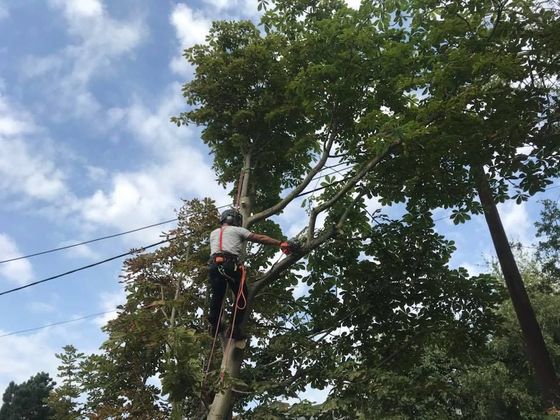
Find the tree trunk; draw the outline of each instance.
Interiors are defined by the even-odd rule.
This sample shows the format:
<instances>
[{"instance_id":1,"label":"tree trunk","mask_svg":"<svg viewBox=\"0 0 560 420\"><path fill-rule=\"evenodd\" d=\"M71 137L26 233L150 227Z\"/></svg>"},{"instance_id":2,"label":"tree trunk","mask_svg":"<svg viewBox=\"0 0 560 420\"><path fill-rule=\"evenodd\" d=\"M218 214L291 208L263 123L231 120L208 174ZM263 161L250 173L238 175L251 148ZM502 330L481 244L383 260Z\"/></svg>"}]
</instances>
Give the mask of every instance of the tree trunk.
<instances>
[{"instance_id":1,"label":"tree trunk","mask_svg":"<svg viewBox=\"0 0 560 420\"><path fill-rule=\"evenodd\" d=\"M223 342L224 352L221 365L221 371L225 374L224 378L227 381L238 377L240 372L244 356L245 341L240 341L232 340L228 347L228 337ZM241 181L240 202L234 204L239 205L239 210L243 217L243 226L248 228L249 217L251 213L251 202L248 193L250 184L251 170L251 163L252 157L250 152L244 155L243 175ZM220 420L228 419L232 417L233 396L232 388L228 385L219 393L214 396L207 419ZM246 324L249 317L252 299L247 295L247 307L245 319L241 322L241 328L246 330Z\"/></svg>"},{"instance_id":2,"label":"tree trunk","mask_svg":"<svg viewBox=\"0 0 560 420\"><path fill-rule=\"evenodd\" d=\"M525 341L528 355L535 371L536 381L541 391L542 397L548 409L560 403L560 389L554 368L533 309L510 246L498 212L482 164L474 169L476 178L479 196L484 209L485 218L488 225L499 262Z\"/></svg>"},{"instance_id":3,"label":"tree trunk","mask_svg":"<svg viewBox=\"0 0 560 420\"><path fill-rule=\"evenodd\" d=\"M223 356L221 369L225 374L225 379L226 383L230 379L237 378L239 375L243 359L244 341L232 341L228 348L227 354ZM218 420L223 420L231 417L231 413L233 402L233 392L231 386L227 385L224 390L216 394L210 409L207 419Z\"/></svg>"}]
</instances>

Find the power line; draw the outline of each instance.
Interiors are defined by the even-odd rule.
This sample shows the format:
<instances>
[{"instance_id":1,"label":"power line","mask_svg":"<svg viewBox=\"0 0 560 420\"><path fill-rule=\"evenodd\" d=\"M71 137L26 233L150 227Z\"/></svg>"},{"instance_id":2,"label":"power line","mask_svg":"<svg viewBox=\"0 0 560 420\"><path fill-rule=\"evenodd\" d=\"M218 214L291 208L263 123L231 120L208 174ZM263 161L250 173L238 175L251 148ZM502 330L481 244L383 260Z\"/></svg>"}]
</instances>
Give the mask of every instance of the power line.
<instances>
[{"instance_id":1,"label":"power line","mask_svg":"<svg viewBox=\"0 0 560 420\"><path fill-rule=\"evenodd\" d=\"M0 264L19 260L33 257L59 251L68 249L79 246L124 235L143 230L153 227L169 223L170 223L179 219L174 218L165 221L145 226L127 231L122 232L89 240L61 247L51 249L30 254L23 256L8 259L0 261Z\"/></svg>"},{"instance_id":2,"label":"power line","mask_svg":"<svg viewBox=\"0 0 560 420\"><path fill-rule=\"evenodd\" d=\"M75 243L68 245L37 252L17 257L1 260L0 259L0 264L17 261L24 259L28 259L33 257L47 254L69 249L80 246L125 235L133 233L154 227L170 223L178 220L178 218L173 218L168 220L121 232L84 241ZM334 173L341 173L338 169L327 174L321 175L311 180L323 178ZM343 162L337 164L325 167L321 171L328 169L334 168L345 163ZM231 204L225 204L216 208L220 209L231 206Z\"/></svg>"},{"instance_id":3,"label":"power line","mask_svg":"<svg viewBox=\"0 0 560 420\"><path fill-rule=\"evenodd\" d=\"M51 277L30 283L11 289L0 292L0 296L12 293L26 288L50 281L67 275L99 265L120 258L133 254L139 251L151 248L162 244L171 240L172 239L166 239L156 243L134 250L112 257L106 259L98 262L77 268Z\"/></svg>"},{"instance_id":4,"label":"power line","mask_svg":"<svg viewBox=\"0 0 560 420\"><path fill-rule=\"evenodd\" d=\"M56 322L53 323L31 328L15 331L0 335L0 338L21 334L23 333L35 331L51 327L70 323L82 320L116 312L116 310L111 310L109 311L101 312L84 316L77 318Z\"/></svg>"},{"instance_id":5,"label":"power line","mask_svg":"<svg viewBox=\"0 0 560 420\"><path fill-rule=\"evenodd\" d=\"M329 176L335 174L344 175L348 173L354 169L354 167L350 166L348 166L348 167L340 169L336 169L328 173L322 175L318 177L312 179L311 181L316 180L318 180L327 176Z\"/></svg>"},{"instance_id":6,"label":"power line","mask_svg":"<svg viewBox=\"0 0 560 420\"><path fill-rule=\"evenodd\" d=\"M117 312L116 308L115 310L111 310L87 315L80 317L56 322L40 326L11 332L0 335L0 338L31 332L55 326L62 325L100 316L111 313ZM534 245L527 245L518 243L516 246L520 246L526 248L539 248ZM449 215L432 220L435 222L447 218ZM146 249L156 244L154 244L143 248ZM548 189L558 188L559 186L551 187ZM69 272L62 275L64 275L72 272ZM156 224L151 226L158 226ZM165 221L160 224L166 223ZM103 263L101 262L96 264ZM2 293L6 294L7 292ZM306 193L310 193L311 191ZM83 267L83 269L87 267ZM73 272L78 270L74 270ZM320 188L323 189L324 187Z\"/></svg>"},{"instance_id":7,"label":"power line","mask_svg":"<svg viewBox=\"0 0 560 420\"><path fill-rule=\"evenodd\" d=\"M147 246L111 257L98 262L83 266L77 268L63 273L17 287L0 292L0 296L8 294L43 283L80 271L90 268L130 255L139 251L151 248L169 241L169 238ZM326 188L327 187L321 187L314 190L299 194L298 197L304 195ZM44 254L49 252L53 252L58 249L54 249L52 250L44 251L40 253L32 254L35 255ZM350 177L333 182L331 185L350 179ZM66 247L78 246L87 242L89 241ZM218 207L218 209L230 206L230 204ZM161 222L160 224L169 223L171 220L165 222ZM20 259L32 256L32 255L24 257L17 258ZM101 240L104 238L99 238L96 240ZM157 226L158 224L155 224L151 226ZM112 237L120 235L116 234ZM94 241L93 239L88 242ZM7 262L6 260L1 262ZM127 234L123 232L122 234ZM139 228L138 230L143 228Z\"/></svg>"},{"instance_id":8,"label":"power line","mask_svg":"<svg viewBox=\"0 0 560 420\"><path fill-rule=\"evenodd\" d=\"M0 265L1 264L46 254L68 249L75 247L84 245L95 242L112 238L136 232L150 228L173 222L178 220L178 218L175 218L157 223L118 233L110 235L92 239L77 243L61 247L51 249L30 254L22 256L12 258L0 261ZM230 204L227 204L216 208L219 209L230 206Z\"/></svg>"},{"instance_id":9,"label":"power line","mask_svg":"<svg viewBox=\"0 0 560 420\"><path fill-rule=\"evenodd\" d=\"M351 179L354 176L349 176L345 178L344 178L334 181L328 185L312 189L313 190L305 191L295 196L299 197L307 195L326 188Z\"/></svg>"},{"instance_id":10,"label":"power line","mask_svg":"<svg viewBox=\"0 0 560 420\"><path fill-rule=\"evenodd\" d=\"M138 251L138 250L133 250L126 253L120 254L95 263L84 266L44 279L35 282L29 283L19 287L0 292L0 296L11 293L49 281L89 268L129 255L130 255ZM29 255L8 260L0 261L2 263L30 257L73 247L100 240L122 235L177 220L177 218L128 231L84 242ZM328 187L348 180L352 178L351 176L334 181L327 186L324 186L300 193L295 197L299 197L310 194ZM140 248L140 250L151 248L169 241L171 239L168 239ZM230 203L216 208L218 209L230 206ZM445 218L449 216L445 216L434 220L434 222ZM546 189L552 189L560 186L555 186ZM328 175L324 175L318 178L320 178ZM334 171L339 173L341 171Z\"/></svg>"},{"instance_id":11,"label":"power line","mask_svg":"<svg viewBox=\"0 0 560 420\"><path fill-rule=\"evenodd\" d=\"M337 167L346 164L350 164L347 162L339 162L339 163L332 165L326 166L320 169L319 173L327 169L329 169Z\"/></svg>"},{"instance_id":12,"label":"power line","mask_svg":"<svg viewBox=\"0 0 560 420\"><path fill-rule=\"evenodd\" d=\"M90 268L130 255L139 251L151 248L169 241L171 239L166 239L150 245L111 257L98 262L83 266L77 268L63 273L17 287L0 292L0 296L8 294L43 283L80 271ZM321 187L298 195L297 197L309 194L315 191L327 188L325 187ZM333 182L329 185L333 185L344 181L351 178L350 177ZM229 204L219 207L220 208L229 206Z\"/></svg>"},{"instance_id":13,"label":"power line","mask_svg":"<svg viewBox=\"0 0 560 420\"><path fill-rule=\"evenodd\" d=\"M178 220L178 218L174 218L168 220L144 226L130 230L117 233L88 240L64 246L50 249L29 254L22 256L1 260L0 259L0 264L17 261L24 259L28 259L33 257L47 254L69 249L80 246L125 235L133 233L154 227L170 223ZM312 179L313 180L320 179L335 173L340 173L340 170L336 170ZM339 166L345 162L325 167L322 170L330 169ZM220 209L231 206L231 204L225 204L216 208ZM349 169L350 168L346 168L342 170Z\"/></svg>"}]
</instances>

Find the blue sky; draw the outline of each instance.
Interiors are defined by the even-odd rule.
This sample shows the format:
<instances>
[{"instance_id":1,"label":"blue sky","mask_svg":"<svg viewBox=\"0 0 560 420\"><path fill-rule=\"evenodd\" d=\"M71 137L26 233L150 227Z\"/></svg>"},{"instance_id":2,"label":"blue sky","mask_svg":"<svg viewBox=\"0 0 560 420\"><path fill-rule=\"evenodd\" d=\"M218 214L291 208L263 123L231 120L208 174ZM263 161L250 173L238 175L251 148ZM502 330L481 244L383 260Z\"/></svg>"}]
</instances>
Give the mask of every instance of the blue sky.
<instances>
[{"instance_id":1,"label":"blue sky","mask_svg":"<svg viewBox=\"0 0 560 420\"><path fill-rule=\"evenodd\" d=\"M207 148L199 140L199 128L176 128L168 119L184 109L180 88L193 72L181 56L182 49L203 40L212 19L256 18L256 0L208 0L193 2L126 0L115 2L92 0L0 1L0 260L127 230L172 218L181 198L212 196L220 205L229 202L214 179ZM112 309L125 298L118 280L122 261L118 261L0 297L0 335ZM0 338L0 393L10 380L22 381L41 369L56 375L55 353L70 342L85 352L95 352L105 337L99 328L113 314L23 334ZM0 265L0 291L58 274L159 240L160 227L62 252ZM480 217L458 228L445 218L437 222L438 230L457 242L458 249L452 264L465 266L474 273L482 269L483 260L492 255L487 228ZM540 208L538 199L560 197L560 189L552 189L519 207L509 203L500 207L509 238L533 243L534 223ZM290 235L301 229L302 210L296 205L279 218ZM445 217L449 211L437 211L434 217ZM370 208L378 205L372 199Z\"/></svg>"}]
</instances>

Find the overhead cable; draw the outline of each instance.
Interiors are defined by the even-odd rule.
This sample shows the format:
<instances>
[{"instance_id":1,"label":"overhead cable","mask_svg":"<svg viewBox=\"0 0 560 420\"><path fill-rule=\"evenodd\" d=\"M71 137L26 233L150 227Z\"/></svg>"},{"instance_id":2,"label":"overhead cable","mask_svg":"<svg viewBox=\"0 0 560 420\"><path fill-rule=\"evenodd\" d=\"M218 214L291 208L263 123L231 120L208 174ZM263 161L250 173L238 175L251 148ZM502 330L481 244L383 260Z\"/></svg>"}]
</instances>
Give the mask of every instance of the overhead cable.
<instances>
[{"instance_id":1,"label":"overhead cable","mask_svg":"<svg viewBox=\"0 0 560 420\"><path fill-rule=\"evenodd\" d=\"M0 296L8 294L49 281L86 269L94 267L137 252L157 246L170 241L173 238L164 240L158 242L138 249L134 249L128 252L114 256L98 262L77 268L69 271L21 286L0 292ZM306 191L299 194L296 197L304 196L348 180L354 176L350 176L334 181L326 186L319 187L312 190ZM169 223L171 220L165 222L161 222L150 226L156 226L160 224ZM18 259L26 258L35 255L41 254L39 253L24 257L19 257ZM442 220L448 216L446 216L433 220L436 221ZM555 186L544 189L546 190L560 187L560 186ZM230 206L230 204L218 207L218 209ZM55 250L43 251L42 253L54 252ZM77 246L81 244L75 244L72 246ZM112 236L118 236L119 234L116 234ZM96 240L100 240L104 238L99 238ZM7 260L0 262L9 262ZM136 229L141 231L142 228ZM120 234L126 234L126 232L124 232Z\"/></svg>"},{"instance_id":2,"label":"overhead cable","mask_svg":"<svg viewBox=\"0 0 560 420\"><path fill-rule=\"evenodd\" d=\"M153 227L165 224L170 223L178 219L176 218L138 228L131 230L118 233L85 241L65 246L47 250L23 256L8 259L0 261L0 264L19 260L33 257L67 249L87 244L120 236L143 230Z\"/></svg>"},{"instance_id":3,"label":"overhead cable","mask_svg":"<svg viewBox=\"0 0 560 420\"><path fill-rule=\"evenodd\" d=\"M86 315L81 317L52 323L40 326L11 332L0 335L0 338L21 334L25 333L39 330L51 327L70 323L90 318L101 316L107 314L116 312L116 310L112 310L108 311L92 314Z\"/></svg>"},{"instance_id":4,"label":"overhead cable","mask_svg":"<svg viewBox=\"0 0 560 420\"><path fill-rule=\"evenodd\" d=\"M30 287L53 280L73 273L106 263L107 262L133 254L143 250L151 248L160 245L169 241L174 238L170 238L158 242L138 249L134 249L128 252L111 257L101 261L77 268L48 278L33 282L11 289L0 292L0 296L8 294Z\"/></svg>"},{"instance_id":5,"label":"overhead cable","mask_svg":"<svg viewBox=\"0 0 560 420\"><path fill-rule=\"evenodd\" d=\"M6 263L29 258L59 251L69 249L74 247L81 246L91 243L112 238L136 232L158 226L173 222L178 220L178 218L175 218L157 223L122 232L89 240L60 247L38 252L22 256L12 258L4 260L0 260L0 264ZM216 208L219 209L230 206L230 204L227 204Z\"/></svg>"}]
</instances>

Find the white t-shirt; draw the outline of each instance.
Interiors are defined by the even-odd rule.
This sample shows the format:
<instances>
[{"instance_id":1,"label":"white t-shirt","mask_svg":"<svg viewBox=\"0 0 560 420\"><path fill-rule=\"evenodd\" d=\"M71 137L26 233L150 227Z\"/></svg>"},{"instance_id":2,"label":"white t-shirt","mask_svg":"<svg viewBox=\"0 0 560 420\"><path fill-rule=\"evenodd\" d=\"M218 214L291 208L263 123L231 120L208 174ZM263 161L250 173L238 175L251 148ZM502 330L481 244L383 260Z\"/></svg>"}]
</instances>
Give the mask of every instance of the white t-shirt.
<instances>
[{"instance_id":1,"label":"white t-shirt","mask_svg":"<svg viewBox=\"0 0 560 420\"><path fill-rule=\"evenodd\" d=\"M245 252L245 244L248 238L253 233L244 227L230 226L228 225L221 228L218 228L212 231L210 235L210 243L211 255L215 254L220 252L219 242L220 232L223 228L222 241L222 248L221 252L224 252L236 255L241 259L243 259Z\"/></svg>"}]
</instances>

